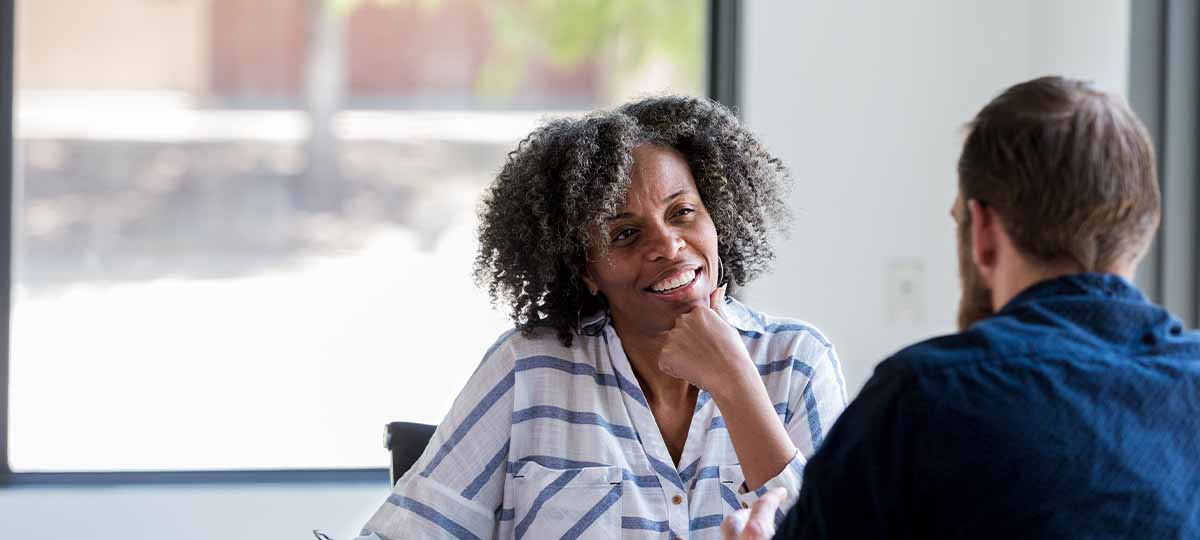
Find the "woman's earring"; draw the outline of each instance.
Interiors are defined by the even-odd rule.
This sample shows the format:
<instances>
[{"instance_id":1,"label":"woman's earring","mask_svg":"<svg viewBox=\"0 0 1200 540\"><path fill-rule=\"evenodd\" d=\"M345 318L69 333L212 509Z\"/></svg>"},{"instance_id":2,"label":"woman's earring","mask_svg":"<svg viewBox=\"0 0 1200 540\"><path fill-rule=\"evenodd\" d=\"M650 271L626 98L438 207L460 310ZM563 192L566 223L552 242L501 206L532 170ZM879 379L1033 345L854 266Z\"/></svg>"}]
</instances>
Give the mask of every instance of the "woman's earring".
<instances>
[{"instance_id":1,"label":"woman's earring","mask_svg":"<svg viewBox=\"0 0 1200 540\"><path fill-rule=\"evenodd\" d=\"M718 268L717 283L717 287L725 286L728 282L724 269L723 260L721 257L718 257Z\"/></svg>"},{"instance_id":2,"label":"woman's earring","mask_svg":"<svg viewBox=\"0 0 1200 540\"><path fill-rule=\"evenodd\" d=\"M587 288L589 292L598 304L599 304L601 311L607 310L608 306L605 298L598 290L594 290L590 285ZM576 331L577 335L582 335L586 334L582 320L582 313L583 303L579 301L576 317Z\"/></svg>"}]
</instances>

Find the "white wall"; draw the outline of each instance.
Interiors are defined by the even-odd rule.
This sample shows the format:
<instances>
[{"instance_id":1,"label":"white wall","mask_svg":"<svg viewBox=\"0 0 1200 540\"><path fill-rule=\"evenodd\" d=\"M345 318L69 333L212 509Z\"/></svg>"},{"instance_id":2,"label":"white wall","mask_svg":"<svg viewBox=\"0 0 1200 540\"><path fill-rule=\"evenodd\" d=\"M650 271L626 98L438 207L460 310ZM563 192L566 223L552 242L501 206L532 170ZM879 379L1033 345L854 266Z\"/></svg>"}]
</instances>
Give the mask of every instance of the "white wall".
<instances>
[{"instance_id":1,"label":"white wall","mask_svg":"<svg viewBox=\"0 0 1200 540\"><path fill-rule=\"evenodd\" d=\"M781 245L776 272L747 291L754 305L770 312L805 318L823 328L840 348L850 388L856 391L879 360L903 344L951 329L957 293L951 222L946 212L954 193L954 168L961 125L1002 87L1051 71L1094 80L1108 88L1125 88L1129 2L1122 0L887 1L883 0L776 2L746 3L744 109L747 122L794 171L798 180L794 201L797 217L792 238ZM309 538L311 528L322 528L339 540L353 536L386 494L386 482L377 486L358 484L0 488L0 538L61 538L282 539ZM910 293L897 292L909 281Z\"/></svg>"},{"instance_id":2,"label":"white wall","mask_svg":"<svg viewBox=\"0 0 1200 540\"><path fill-rule=\"evenodd\" d=\"M826 332L840 352L851 394L856 393L880 360L908 343L953 330L958 288L953 229L948 210L956 191L955 167L964 123L1003 88L1043 74L1059 74L1091 80L1102 88L1124 92L1127 80L1129 5L1126 0L908 0L746 2L743 113L746 122L792 170L797 182L792 199L796 217L791 238L781 243L775 273L749 287L746 295L755 306L771 313L804 318Z\"/></svg>"}]
</instances>

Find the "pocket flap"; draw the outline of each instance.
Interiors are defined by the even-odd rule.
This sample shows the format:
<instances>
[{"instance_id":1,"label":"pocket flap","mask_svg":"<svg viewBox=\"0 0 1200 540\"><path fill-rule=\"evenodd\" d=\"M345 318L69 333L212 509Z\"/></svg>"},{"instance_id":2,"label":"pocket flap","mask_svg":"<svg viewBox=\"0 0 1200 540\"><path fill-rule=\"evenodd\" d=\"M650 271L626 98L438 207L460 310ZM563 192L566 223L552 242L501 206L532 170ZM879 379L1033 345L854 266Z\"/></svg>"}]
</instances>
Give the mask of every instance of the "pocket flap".
<instances>
[{"instance_id":1,"label":"pocket flap","mask_svg":"<svg viewBox=\"0 0 1200 540\"><path fill-rule=\"evenodd\" d=\"M618 484L622 483L624 476L622 467L612 466L600 466L570 469L551 469L534 462L526 462L514 476L514 479L522 479L526 482L535 482L550 481L570 472L573 476L566 488Z\"/></svg>"},{"instance_id":2,"label":"pocket flap","mask_svg":"<svg viewBox=\"0 0 1200 540\"><path fill-rule=\"evenodd\" d=\"M719 479L722 484L732 484L731 488L740 493L740 488L744 481L744 475L740 465L726 465L719 467L718 471L719 475Z\"/></svg>"}]
</instances>

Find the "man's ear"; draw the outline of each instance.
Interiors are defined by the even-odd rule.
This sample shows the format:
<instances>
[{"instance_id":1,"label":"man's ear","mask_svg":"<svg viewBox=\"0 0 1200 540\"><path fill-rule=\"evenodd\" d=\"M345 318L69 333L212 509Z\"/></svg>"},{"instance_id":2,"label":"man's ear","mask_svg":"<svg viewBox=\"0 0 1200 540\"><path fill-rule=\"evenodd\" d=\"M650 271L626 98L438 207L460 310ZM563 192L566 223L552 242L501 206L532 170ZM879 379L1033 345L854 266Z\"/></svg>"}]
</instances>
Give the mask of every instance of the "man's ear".
<instances>
[{"instance_id":1,"label":"man's ear","mask_svg":"<svg viewBox=\"0 0 1200 540\"><path fill-rule=\"evenodd\" d=\"M993 209L982 204L976 199L967 200L967 208L970 218L972 258L979 271L980 276L990 285L993 280L997 265L997 253L1000 242L999 235L1004 234L998 215Z\"/></svg>"}]
</instances>

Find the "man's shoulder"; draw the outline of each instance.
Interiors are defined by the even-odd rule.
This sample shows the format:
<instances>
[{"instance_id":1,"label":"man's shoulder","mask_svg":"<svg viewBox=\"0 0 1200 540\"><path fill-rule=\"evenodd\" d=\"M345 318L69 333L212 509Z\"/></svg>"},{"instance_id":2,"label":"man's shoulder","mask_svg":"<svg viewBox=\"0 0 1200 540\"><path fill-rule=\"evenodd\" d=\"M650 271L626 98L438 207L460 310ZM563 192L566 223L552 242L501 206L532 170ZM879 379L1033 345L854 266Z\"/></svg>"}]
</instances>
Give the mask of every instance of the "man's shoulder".
<instances>
[{"instance_id":1,"label":"man's shoulder","mask_svg":"<svg viewBox=\"0 0 1200 540\"><path fill-rule=\"evenodd\" d=\"M904 348L881 363L875 371L876 387L930 410L954 409L962 417L1007 419L1012 408L1059 407L1076 406L1084 409L1095 406L1088 397L1120 387L1134 396L1170 391L1163 386L1186 381L1200 382L1200 356L1193 353L1179 354L1177 344L1149 343L1134 349L1124 342L1115 343L1084 333L1047 324L1037 324L1013 315L1001 315L978 323L963 332L935 337ZM1098 404L1103 407L1119 407L1119 402L1108 401Z\"/></svg>"},{"instance_id":2,"label":"man's shoulder","mask_svg":"<svg viewBox=\"0 0 1200 540\"><path fill-rule=\"evenodd\" d=\"M908 372L918 375L940 370L960 367L996 356L996 351L991 347L993 340L986 332L979 329L972 329L965 332L937 336L905 347L889 357L879 365L889 371Z\"/></svg>"},{"instance_id":3,"label":"man's shoulder","mask_svg":"<svg viewBox=\"0 0 1200 540\"><path fill-rule=\"evenodd\" d=\"M903 348L887 359L884 364L901 364L918 374L933 375L941 372L976 368L983 362L994 368L1006 367L1023 368L1029 367L1029 359L1051 354L1057 354L1089 356L1098 343L1084 341L1054 325L1036 323L1012 314L1003 314L980 321L964 331L934 337ZM1081 347L1089 351L1080 351Z\"/></svg>"},{"instance_id":4,"label":"man's shoulder","mask_svg":"<svg viewBox=\"0 0 1200 540\"><path fill-rule=\"evenodd\" d=\"M902 400L915 407L930 407L960 393L955 390L980 386L979 380L1023 376L1016 373L1037 365L1028 361L1035 356L1032 351L1020 349L1019 339L1015 344L1011 335L999 335L986 325L976 325L966 331L938 336L907 346L888 357L877 366L866 388L873 387L881 399Z\"/></svg>"}]
</instances>

